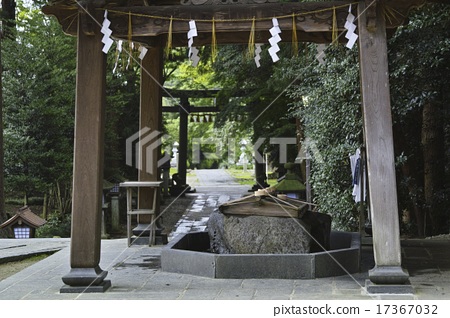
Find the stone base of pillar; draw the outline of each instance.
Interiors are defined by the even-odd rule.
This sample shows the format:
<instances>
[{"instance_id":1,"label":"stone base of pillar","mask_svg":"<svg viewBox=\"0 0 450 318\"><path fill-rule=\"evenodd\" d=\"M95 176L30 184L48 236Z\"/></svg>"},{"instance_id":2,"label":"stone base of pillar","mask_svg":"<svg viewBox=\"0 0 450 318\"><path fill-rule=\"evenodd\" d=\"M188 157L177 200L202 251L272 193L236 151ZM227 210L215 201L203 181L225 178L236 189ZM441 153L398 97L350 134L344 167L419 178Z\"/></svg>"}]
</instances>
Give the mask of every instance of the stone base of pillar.
<instances>
[{"instance_id":1,"label":"stone base of pillar","mask_svg":"<svg viewBox=\"0 0 450 318\"><path fill-rule=\"evenodd\" d=\"M414 294L414 290L412 286L409 282L404 284L375 284L370 281L371 280L366 280L365 287L366 292L370 295L375 294L397 294L395 295L403 294L403 295L407 294L411 295Z\"/></svg>"},{"instance_id":2,"label":"stone base of pillar","mask_svg":"<svg viewBox=\"0 0 450 318\"><path fill-rule=\"evenodd\" d=\"M70 272L66 275L61 278L65 284L60 290L61 293L65 293L104 292L111 286L111 281L105 279L108 273L107 271L104 271L98 266L94 268L72 268Z\"/></svg>"},{"instance_id":3,"label":"stone base of pillar","mask_svg":"<svg viewBox=\"0 0 450 318\"><path fill-rule=\"evenodd\" d=\"M369 278L372 283L377 284L384 284L389 285L396 284L400 285L408 283L409 278L409 273L400 266L375 266L373 269L369 270Z\"/></svg>"},{"instance_id":4,"label":"stone base of pillar","mask_svg":"<svg viewBox=\"0 0 450 318\"><path fill-rule=\"evenodd\" d=\"M107 291L111 286L111 281L109 280L104 280L100 285L84 286L73 286L65 285L60 289L60 293L79 293L77 294L86 293L103 293Z\"/></svg>"}]
</instances>

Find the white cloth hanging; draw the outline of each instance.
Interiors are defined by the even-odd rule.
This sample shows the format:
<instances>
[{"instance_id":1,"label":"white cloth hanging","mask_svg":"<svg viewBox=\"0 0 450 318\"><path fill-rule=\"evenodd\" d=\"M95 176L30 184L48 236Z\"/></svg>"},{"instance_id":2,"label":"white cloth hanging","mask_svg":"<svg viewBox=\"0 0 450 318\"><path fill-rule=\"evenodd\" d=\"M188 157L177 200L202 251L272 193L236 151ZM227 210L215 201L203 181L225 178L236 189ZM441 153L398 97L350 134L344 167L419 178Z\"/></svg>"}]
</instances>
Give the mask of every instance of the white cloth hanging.
<instances>
[{"instance_id":1,"label":"white cloth hanging","mask_svg":"<svg viewBox=\"0 0 450 318\"><path fill-rule=\"evenodd\" d=\"M366 195L366 185L365 170L365 166L361 159L360 153L360 149L357 149L354 155L350 155L350 160L352 176L353 191L352 194L354 199L356 203L363 201L365 201ZM363 189L360 189L362 185ZM360 197L362 193L363 197Z\"/></svg>"}]
</instances>

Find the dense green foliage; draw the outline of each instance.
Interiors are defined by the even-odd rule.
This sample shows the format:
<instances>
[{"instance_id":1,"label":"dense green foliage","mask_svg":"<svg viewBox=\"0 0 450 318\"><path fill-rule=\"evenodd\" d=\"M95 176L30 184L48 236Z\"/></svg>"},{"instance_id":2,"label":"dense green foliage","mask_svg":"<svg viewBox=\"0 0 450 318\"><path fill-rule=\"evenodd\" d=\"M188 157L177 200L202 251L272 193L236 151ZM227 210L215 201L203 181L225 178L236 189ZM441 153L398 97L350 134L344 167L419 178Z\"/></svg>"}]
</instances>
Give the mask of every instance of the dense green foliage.
<instances>
[{"instance_id":1,"label":"dense green foliage","mask_svg":"<svg viewBox=\"0 0 450 318\"><path fill-rule=\"evenodd\" d=\"M358 223L355 204L351 194L352 188L349 155L362 145L362 129L360 104L358 64L357 49L350 51L342 47L328 47L325 54L326 65L320 65L315 58L315 45L310 45L306 53L282 68L282 72L296 81L292 84L288 91L295 107L295 115L302 119L305 138L309 139L311 145L312 167L311 181L315 195L314 200L319 206L321 211L333 215L334 227L344 229L355 229Z\"/></svg>"},{"instance_id":2,"label":"dense green foliage","mask_svg":"<svg viewBox=\"0 0 450 318\"><path fill-rule=\"evenodd\" d=\"M45 192L58 183L66 185L71 177L71 157L73 138L73 117L75 66L75 42L73 38L58 36L61 32L58 23L45 17L36 9L29 9L22 7L19 2L19 13L16 20L17 28L15 38L9 38L3 41L4 86L5 156L5 174L6 190L27 196Z\"/></svg>"}]
</instances>

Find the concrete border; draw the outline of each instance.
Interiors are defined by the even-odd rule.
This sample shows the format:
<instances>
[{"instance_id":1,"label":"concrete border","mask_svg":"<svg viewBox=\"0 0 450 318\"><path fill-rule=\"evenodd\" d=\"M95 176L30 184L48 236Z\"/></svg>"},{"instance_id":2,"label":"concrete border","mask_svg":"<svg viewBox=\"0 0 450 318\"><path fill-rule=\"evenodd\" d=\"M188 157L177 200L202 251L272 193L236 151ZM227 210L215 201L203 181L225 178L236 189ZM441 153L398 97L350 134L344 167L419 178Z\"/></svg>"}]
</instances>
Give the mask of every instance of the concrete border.
<instances>
[{"instance_id":1,"label":"concrete border","mask_svg":"<svg viewBox=\"0 0 450 318\"><path fill-rule=\"evenodd\" d=\"M331 231L331 251L306 254L217 254L209 253L209 236L207 232L194 232L178 235L161 252L161 267L163 271L195 275L213 278L236 278L240 279L257 278L300 279L310 279L337 276L359 272L360 260L360 237L358 233Z\"/></svg>"}]
</instances>

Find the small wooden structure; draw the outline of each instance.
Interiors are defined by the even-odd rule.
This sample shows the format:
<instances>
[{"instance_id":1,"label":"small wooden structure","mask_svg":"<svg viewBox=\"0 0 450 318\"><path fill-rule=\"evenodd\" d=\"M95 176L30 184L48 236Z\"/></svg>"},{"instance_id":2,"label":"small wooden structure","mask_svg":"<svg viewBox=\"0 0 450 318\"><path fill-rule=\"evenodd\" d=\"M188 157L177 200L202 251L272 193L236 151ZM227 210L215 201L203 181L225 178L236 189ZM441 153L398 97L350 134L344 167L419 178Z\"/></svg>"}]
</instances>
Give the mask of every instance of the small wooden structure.
<instances>
[{"instance_id":1,"label":"small wooden structure","mask_svg":"<svg viewBox=\"0 0 450 318\"><path fill-rule=\"evenodd\" d=\"M46 223L47 221L41 218L30 210L29 206L24 206L17 211L15 215L0 225L0 229L8 227L12 227L14 234L14 238L18 239L33 238L35 237L35 230Z\"/></svg>"},{"instance_id":2,"label":"small wooden structure","mask_svg":"<svg viewBox=\"0 0 450 318\"><path fill-rule=\"evenodd\" d=\"M107 9L113 38L136 41L149 48L140 66L146 71L141 73L140 132L147 126L153 131L161 131L163 67L163 48L168 38L168 31L171 26L173 46L187 46L186 34L189 30L189 20L197 20L198 35L195 39L195 46L212 44L212 37L219 44L248 43L251 21L259 20L252 26L258 43L267 42L272 24L272 16L287 17L279 20L284 42L292 37L294 20L298 42L331 43L334 29L343 32L349 5L355 1L290 2L271 0L218 1L214 0L129 0L106 1L88 0L84 1L58 0L43 8L44 13L56 16L65 32L78 37L76 100L71 252L71 272L63 278L65 284L79 288L68 288L67 292L103 291L111 284L105 280L107 273L100 268L101 203L106 81L106 56L103 52L101 22ZM425 4L426 0L359 0L354 14L357 18L364 131L367 154L368 185L371 199L370 206L372 217L375 266L369 273L370 281L376 284L403 284L408 281L409 275L401 266L401 255L390 99L387 48L387 36L406 21L410 9ZM138 209L145 209L153 205L149 189L139 188ZM157 161L153 160L151 169L142 169L139 173L139 181L158 181L157 173L149 174L148 170L157 171ZM151 154L142 150L139 156L140 162L147 163L147 157L158 158L159 150L156 146ZM215 25L215 37L211 36L212 21ZM143 218L140 223L149 223L148 219ZM448 4L448 0L434 1Z\"/></svg>"},{"instance_id":3,"label":"small wooden structure","mask_svg":"<svg viewBox=\"0 0 450 318\"><path fill-rule=\"evenodd\" d=\"M120 183L120 186L126 188L127 194L127 242L129 247L132 243L132 232L131 228L132 216L148 215L150 218L150 222L146 229L149 233L149 246L155 245L155 235L156 227L155 223L156 205L157 199L159 195L159 188L162 182L161 180L157 182L126 182ZM153 198L152 205L145 209L133 208L132 202L133 194L133 188L142 188L140 187L148 188L154 191L152 194Z\"/></svg>"}]
</instances>

